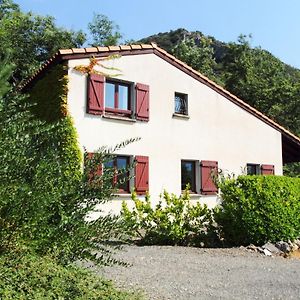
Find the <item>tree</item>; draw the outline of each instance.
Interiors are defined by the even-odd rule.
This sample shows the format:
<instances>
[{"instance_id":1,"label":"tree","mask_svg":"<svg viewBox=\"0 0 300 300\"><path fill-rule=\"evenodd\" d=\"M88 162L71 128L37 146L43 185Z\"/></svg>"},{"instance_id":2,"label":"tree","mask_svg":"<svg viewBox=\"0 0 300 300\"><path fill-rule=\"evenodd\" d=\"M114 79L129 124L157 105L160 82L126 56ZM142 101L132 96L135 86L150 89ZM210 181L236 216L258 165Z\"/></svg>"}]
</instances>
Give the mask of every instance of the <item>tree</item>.
<instances>
[{"instance_id":1,"label":"tree","mask_svg":"<svg viewBox=\"0 0 300 300\"><path fill-rule=\"evenodd\" d=\"M108 19L108 17L102 14L94 14L93 21L88 24L88 28L91 34L93 39L91 43L94 46L106 46L117 45L122 37L121 33L119 31L119 26L112 21Z\"/></svg>"},{"instance_id":2,"label":"tree","mask_svg":"<svg viewBox=\"0 0 300 300\"><path fill-rule=\"evenodd\" d=\"M211 46L211 40L204 36L200 36L195 42L195 38L186 38L174 47L172 52L175 56L206 76L215 81L219 81L215 75L216 62L214 58L214 52Z\"/></svg>"},{"instance_id":3,"label":"tree","mask_svg":"<svg viewBox=\"0 0 300 300\"><path fill-rule=\"evenodd\" d=\"M54 18L49 16L44 17L30 13L23 13L20 9L18 5L11 0L0 0L0 59L10 48L10 56L16 67L13 75L13 79L16 84L30 76L44 62L48 59L61 48L80 47L85 41L85 34L81 31L76 32L57 27Z\"/></svg>"}]
</instances>

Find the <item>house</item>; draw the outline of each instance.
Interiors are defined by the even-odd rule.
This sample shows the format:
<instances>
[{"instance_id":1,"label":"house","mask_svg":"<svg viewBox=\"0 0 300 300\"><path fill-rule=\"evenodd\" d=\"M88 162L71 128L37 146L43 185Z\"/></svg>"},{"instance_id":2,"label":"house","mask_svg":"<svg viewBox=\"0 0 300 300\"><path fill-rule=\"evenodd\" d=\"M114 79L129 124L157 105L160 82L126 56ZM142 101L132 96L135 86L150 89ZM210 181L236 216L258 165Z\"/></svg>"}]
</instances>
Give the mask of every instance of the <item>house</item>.
<instances>
[{"instance_id":1,"label":"house","mask_svg":"<svg viewBox=\"0 0 300 300\"><path fill-rule=\"evenodd\" d=\"M24 89L34 89L37 82L45 80L55 66L63 64L67 66L68 86L67 105L77 131L80 147L85 147L91 153L103 145L114 145L129 138L140 137L140 141L134 143L121 150L113 164L117 168L124 167L136 159L135 178L121 186L119 196L107 207L116 211L120 209L121 201L130 199L130 190L134 187L139 194L144 194L149 189L153 202L157 202L160 193L165 189L179 195L187 183L191 184L192 198L213 207L217 200L217 191L212 178L213 171L218 168L228 173L269 174L282 175L282 168L284 163L300 161L300 138L296 136L235 96L154 44L143 45L100 47L61 50L42 67L25 85ZM119 56L100 61L106 68L96 65L94 70L108 72L112 75L120 71L120 76L106 77L95 73L88 75L78 70L91 65L91 56L97 59L106 58L112 55Z\"/></svg>"}]
</instances>

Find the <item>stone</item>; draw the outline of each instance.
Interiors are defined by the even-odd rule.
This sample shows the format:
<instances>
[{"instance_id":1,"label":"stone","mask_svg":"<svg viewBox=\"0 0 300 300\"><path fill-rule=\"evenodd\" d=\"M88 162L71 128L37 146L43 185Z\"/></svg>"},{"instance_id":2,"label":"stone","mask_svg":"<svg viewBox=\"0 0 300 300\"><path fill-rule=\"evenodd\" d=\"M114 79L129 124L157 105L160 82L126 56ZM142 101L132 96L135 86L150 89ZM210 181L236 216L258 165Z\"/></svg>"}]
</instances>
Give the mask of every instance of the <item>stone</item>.
<instances>
[{"instance_id":1,"label":"stone","mask_svg":"<svg viewBox=\"0 0 300 300\"><path fill-rule=\"evenodd\" d=\"M264 254L264 249L261 247L257 247L257 251Z\"/></svg>"},{"instance_id":2,"label":"stone","mask_svg":"<svg viewBox=\"0 0 300 300\"><path fill-rule=\"evenodd\" d=\"M299 246L295 243L293 243L291 247L292 252L293 251L297 251L299 248Z\"/></svg>"},{"instance_id":3,"label":"stone","mask_svg":"<svg viewBox=\"0 0 300 300\"><path fill-rule=\"evenodd\" d=\"M257 252L257 247L255 245L251 244L247 246L246 249L252 251Z\"/></svg>"},{"instance_id":4,"label":"stone","mask_svg":"<svg viewBox=\"0 0 300 300\"><path fill-rule=\"evenodd\" d=\"M272 256L272 252L271 252L267 249L263 249L263 253L267 256Z\"/></svg>"},{"instance_id":5,"label":"stone","mask_svg":"<svg viewBox=\"0 0 300 300\"><path fill-rule=\"evenodd\" d=\"M286 242L282 241L280 241L276 243L275 246L280 250L285 253L287 253L291 251L291 249L290 245Z\"/></svg>"},{"instance_id":6,"label":"stone","mask_svg":"<svg viewBox=\"0 0 300 300\"><path fill-rule=\"evenodd\" d=\"M294 239L294 244L298 246L300 249L300 239L296 239L295 241Z\"/></svg>"},{"instance_id":7,"label":"stone","mask_svg":"<svg viewBox=\"0 0 300 300\"><path fill-rule=\"evenodd\" d=\"M269 242L265 244L262 247L262 248L267 250L274 254L279 255L283 253L283 251L282 251L278 248L272 243Z\"/></svg>"}]
</instances>

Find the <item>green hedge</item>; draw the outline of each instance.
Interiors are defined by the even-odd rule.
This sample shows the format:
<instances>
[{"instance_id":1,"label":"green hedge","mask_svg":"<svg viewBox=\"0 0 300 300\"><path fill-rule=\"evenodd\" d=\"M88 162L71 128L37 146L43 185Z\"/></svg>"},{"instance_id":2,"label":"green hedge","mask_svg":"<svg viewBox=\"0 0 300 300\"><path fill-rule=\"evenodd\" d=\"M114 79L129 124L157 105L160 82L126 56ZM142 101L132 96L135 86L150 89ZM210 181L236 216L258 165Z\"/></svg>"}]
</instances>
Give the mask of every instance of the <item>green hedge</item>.
<instances>
[{"instance_id":1,"label":"green hedge","mask_svg":"<svg viewBox=\"0 0 300 300\"><path fill-rule=\"evenodd\" d=\"M268 241L273 242L281 240L292 240L300 236L300 179L281 176L239 176L239 178L226 180L220 183L220 187L223 199L221 205L215 209L215 219L219 226L221 235L227 244L233 245L262 244Z\"/></svg>"}]
</instances>

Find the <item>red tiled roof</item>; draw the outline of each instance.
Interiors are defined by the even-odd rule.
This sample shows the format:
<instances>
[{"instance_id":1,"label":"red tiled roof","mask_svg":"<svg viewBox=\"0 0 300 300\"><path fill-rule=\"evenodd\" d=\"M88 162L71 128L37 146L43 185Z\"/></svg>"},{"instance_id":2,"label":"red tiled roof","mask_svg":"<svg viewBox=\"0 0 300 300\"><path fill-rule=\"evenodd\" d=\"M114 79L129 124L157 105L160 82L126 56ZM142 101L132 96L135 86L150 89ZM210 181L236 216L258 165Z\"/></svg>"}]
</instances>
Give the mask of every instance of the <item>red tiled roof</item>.
<instances>
[{"instance_id":1,"label":"red tiled roof","mask_svg":"<svg viewBox=\"0 0 300 300\"><path fill-rule=\"evenodd\" d=\"M61 49L55 55L43 64L39 70L21 86L21 90L25 90L28 88L54 64L60 63L61 61L94 56L106 56L112 54L128 55L135 54L140 54L153 53L166 60L194 78L205 84L228 99L258 118L287 136L300 146L300 138L289 131L259 111L243 101L220 86L186 64L156 45L155 43L149 44L125 45L116 46L100 47Z\"/></svg>"}]
</instances>

